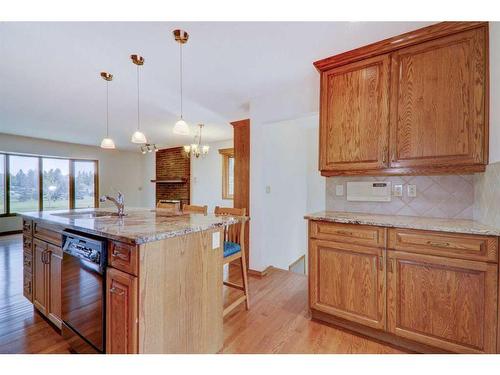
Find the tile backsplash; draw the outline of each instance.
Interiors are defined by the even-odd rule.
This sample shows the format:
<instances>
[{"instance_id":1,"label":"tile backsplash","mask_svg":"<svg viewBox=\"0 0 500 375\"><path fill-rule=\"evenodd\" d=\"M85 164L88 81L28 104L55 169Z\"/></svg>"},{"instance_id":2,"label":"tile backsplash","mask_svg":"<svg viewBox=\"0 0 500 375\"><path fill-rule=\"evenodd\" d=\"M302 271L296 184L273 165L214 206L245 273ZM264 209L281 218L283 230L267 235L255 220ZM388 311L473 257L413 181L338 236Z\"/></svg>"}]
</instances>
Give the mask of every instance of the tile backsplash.
<instances>
[{"instance_id":1,"label":"tile backsplash","mask_svg":"<svg viewBox=\"0 0 500 375\"><path fill-rule=\"evenodd\" d=\"M475 200L474 213L474 219L486 224L496 226L500 226L500 162L499 162L488 165L484 173L474 175Z\"/></svg>"},{"instance_id":2,"label":"tile backsplash","mask_svg":"<svg viewBox=\"0 0 500 375\"><path fill-rule=\"evenodd\" d=\"M355 177L332 177L326 179L326 210L372 213L450 218L473 219L474 215L475 193L475 175L427 176ZM360 202L346 201L346 183L350 181L390 181L392 185L403 184L403 194L400 198L393 195L391 202ZM409 184L416 185L417 191L416 197L408 197L407 188ZM338 183L344 185L344 194L340 196L335 195ZM500 180L500 167L495 176Z\"/></svg>"}]
</instances>

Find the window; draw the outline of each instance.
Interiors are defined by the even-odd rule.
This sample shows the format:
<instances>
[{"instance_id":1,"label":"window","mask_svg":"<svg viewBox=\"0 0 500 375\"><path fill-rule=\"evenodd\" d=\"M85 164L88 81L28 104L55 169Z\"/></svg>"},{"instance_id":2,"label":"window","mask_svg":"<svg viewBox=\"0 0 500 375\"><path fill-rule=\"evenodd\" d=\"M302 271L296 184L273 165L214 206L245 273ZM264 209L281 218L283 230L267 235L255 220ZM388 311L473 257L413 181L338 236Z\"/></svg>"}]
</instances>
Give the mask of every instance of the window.
<instances>
[{"instance_id":1,"label":"window","mask_svg":"<svg viewBox=\"0 0 500 375\"><path fill-rule=\"evenodd\" d=\"M42 158L43 168L43 173L42 177L43 185L43 210L54 210L69 209L70 205L69 204L70 200L69 193L69 160L61 159L56 159Z\"/></svg>"},{"instance_id":2,"label":"window","mask_svg":"<svg viewBox=\"0 0 500 375\"><path fill-rule=\"evenodd\" d=\"M6 179L5 170L5 155L0 154L0 215L5 214L6 210L5 197L5 183Z\"/></svg>"},{"instance_id":3,"label":"window","mask_svg":"<svg viewBox=\"0 0 500 375\"><path fill-rule=\"evenodd\" d=\"M233 199L234 195L234 151L233 147L228 149L220 149L219 152L222 157L222 199Z\"/></svg>"},{"instance_id":4,"label":"window","mask_svg":"<svg viewBox=\"0 0 500 375\"><path fill-rule=\"evenodd\" d=\"M95 162L83 161L75 161L74 165L75 187L75 208L90 208L95 206L95 182L96 166Z\"/></svg>"},{"instance_id":5,"label":"window","mask_svg":"<svg viewBox=\"0 0 500 375\"><path fill-rule=\"evenodd\" d=\"M32 157L9 155L9 198L8 196L10 212L15 212L38 211L40 207L39 206L39 157Z\"/></svg>"},{"instance_id":6,"label":"window","mask_svg":"<svg viewBox=\"0 0 500 375\"><path fill-rule=\"evenodd\" d=\"M97 161L77 160L60 158L11 154L0 153L0 215L8 215L22 212L44 210L62 210L76 208L89 208L94 207L97 200Z\"/></svg>"}]
</instances>

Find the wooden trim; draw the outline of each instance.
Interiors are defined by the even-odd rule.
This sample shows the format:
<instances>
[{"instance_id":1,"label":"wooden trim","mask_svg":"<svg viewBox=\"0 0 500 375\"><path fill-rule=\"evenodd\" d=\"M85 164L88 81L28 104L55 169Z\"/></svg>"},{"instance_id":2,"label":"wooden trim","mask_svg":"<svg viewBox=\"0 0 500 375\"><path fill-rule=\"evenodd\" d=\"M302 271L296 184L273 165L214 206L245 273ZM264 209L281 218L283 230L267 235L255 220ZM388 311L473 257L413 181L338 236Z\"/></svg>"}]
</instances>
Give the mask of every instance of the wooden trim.
<instances>
[{"instance_id":1,"label":"wooden trim","mask_svg":"<svg viewBox=\"0 0 500 375\"><path fill-rule=\"evenodd\" d=\"M304 262L304 273L305 275L306 268L305 253L298 258L298 259L293 262L288 266L288 270L291 271L292 266L293 267L301 261L303 260Z\"/></svg>"},{"instance_id":2,"label":"wooden trim","mask_svg":"<svg viewBox=\"0 0 500 375\"><path fill-rule=\"evenodd\" d=\"M74 209L76 204L75 187L75 178L74 174L75 170L75 161L73 160L69 160L69 209Z\"/></svg>"},{"instance_id":3,"label":"wooden trim","mask_svg":"<svg viewBox=\"0 0 500 375\"><path fill-rule=\"evenodd\" d=\"M262 271L260 271L248 268L246 273L250 276L257 278L262 278L268 275L270 271L275 267L272 266L268 266ZM229 262L231 267L241 268L241 264L240 262L236 262L232 263Z\"/></svg>"},{"instance_id":4,"label":"wooden trim","mask_svg":"<svg viewBox=\"0 0 500 375\"><path fill-rule=\"evenodd\" d=\"M388 176L411 175L437 175L460 174L468 174L484 172L486 169L486 165L479 165L462 166L427 167L389 168L384 169L362 170L352 170L340 171L322 170L320 174L324 177L343 176L369 175L372 176Z\"/></svg>"},{"instance_id":5,"label":"wooden trim","mask_svg":"<svg viewBox=\"0 0 500 375\"><path fill-rule=\"evenodd\" d=\"M227 200L234 200L234 185L233 186L233 194L229 194L229 159L232 158L234 159L234 148L227 148L223 149L219 149L219 153L222 157L222 199ZM233 177L234 175L234 169L233 171ZM234 179L232 183L234 184Z\"/></svg>"},{"instance_id":6,"label":"wooden trim","mask_svg":"<svg viewBox=\"0 0 500 375\"><path fill-rule=\"evenodd\" d=\"M313 63L317 70L321 72L332 68L379 55L389 53L399 49L460 32L476 28L488 26L488 22L442 22L396 36L374 43L346 52L339 54L317 61Z\"/></svg>"},{"instance_id":7,"label":"wooden trim","mask_svg":"<svg viewBox=\"0 0 500 375\"><path fill-rule=\"evenodd\" d=\"M245 119L232 122L234 139L233 142L235 160L234 179L234 187L233 208L246 208L246 215L250 217L250 158L250 119ZM250 235L250 225L248 221L245 224L245 248L247 260L246 265L248 270L250 263L251 256Z\"/></svg>"}]
</instances>

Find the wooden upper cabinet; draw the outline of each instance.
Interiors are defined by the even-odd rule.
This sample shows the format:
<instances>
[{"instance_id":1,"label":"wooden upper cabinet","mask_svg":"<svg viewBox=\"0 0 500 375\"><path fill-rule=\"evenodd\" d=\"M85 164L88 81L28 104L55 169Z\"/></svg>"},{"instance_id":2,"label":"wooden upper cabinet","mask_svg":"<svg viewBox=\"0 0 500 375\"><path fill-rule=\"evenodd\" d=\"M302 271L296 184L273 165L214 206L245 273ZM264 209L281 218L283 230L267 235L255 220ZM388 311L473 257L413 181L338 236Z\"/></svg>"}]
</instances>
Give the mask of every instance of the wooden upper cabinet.
<instances>
[{"instance_id":1,"label":"wooden upper cabinet","mask_svg":"<svg viewBox=\"0 0 500 375\"><path fill-rule=\"evenodd\" d=\"M487 159L485 104L485 51L486 31L484 27L460 33L399 50L392 54L391 121L391 167L463 166L486 163Z\"/></svg>"},{"instance_id":2,"label":"wooden upper cabinet","mask_svg":"<svg viewBox=\"0 0 500 375\"><path fill-rule=\"evenodd\" d=\"M440 174L481 172L488 162L488 24L479 22L444 22L395 37L316 62L315 66L321 73L319 167L324 176L358 174L373 175Z\"/></svg>"},{"instance_id":3,"label":"wooden upper cabinet","mask_svg":"<svg viewBox=\"0 0 500 375\"><path fill-rule=\"evenodd\" d=\"M329 70L323 73L321 84L320 166L321 170L344 171L382 168L387 167L388 149L389 99L389 82L390 60L388 54L376 57Z\"/></svg>"}]
</instances>

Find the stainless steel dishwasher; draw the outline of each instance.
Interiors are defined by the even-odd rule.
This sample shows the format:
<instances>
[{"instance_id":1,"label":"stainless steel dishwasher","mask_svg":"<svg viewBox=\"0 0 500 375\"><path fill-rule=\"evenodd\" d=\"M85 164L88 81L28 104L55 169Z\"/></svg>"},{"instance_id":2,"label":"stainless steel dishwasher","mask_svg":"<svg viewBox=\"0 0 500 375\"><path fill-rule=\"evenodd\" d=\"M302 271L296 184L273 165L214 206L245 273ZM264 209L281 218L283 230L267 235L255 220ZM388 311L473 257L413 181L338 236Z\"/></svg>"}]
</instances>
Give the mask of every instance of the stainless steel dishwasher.
<instances>
[{"instance_id":1,"label":"stainless steel dishwasher","mask_svg":"<svg viewBox=\"0 0 500 375\"><path fill-rule=\"evenodd\" d=\"M107 243L105 239L66 229L63 233L63 257L61 274L62 290L61 294L62 302L62 334L68 342L73 351L80 353L105 353L105 292L107 257Z\"/></svg>"}]
</instances>

